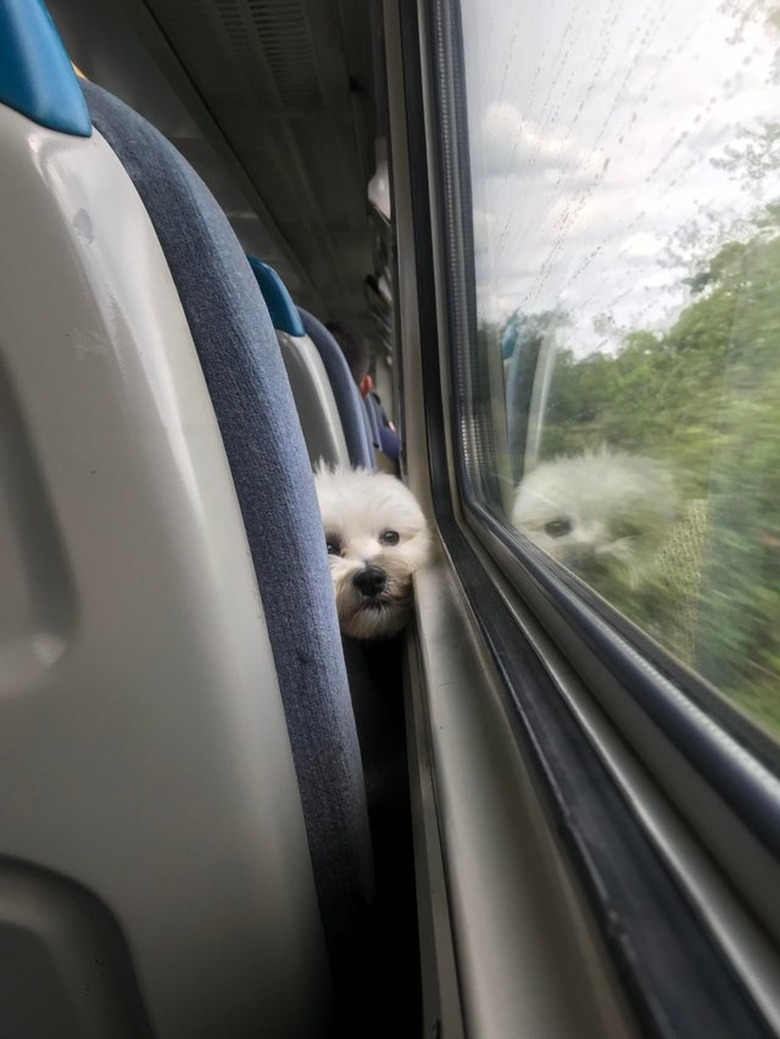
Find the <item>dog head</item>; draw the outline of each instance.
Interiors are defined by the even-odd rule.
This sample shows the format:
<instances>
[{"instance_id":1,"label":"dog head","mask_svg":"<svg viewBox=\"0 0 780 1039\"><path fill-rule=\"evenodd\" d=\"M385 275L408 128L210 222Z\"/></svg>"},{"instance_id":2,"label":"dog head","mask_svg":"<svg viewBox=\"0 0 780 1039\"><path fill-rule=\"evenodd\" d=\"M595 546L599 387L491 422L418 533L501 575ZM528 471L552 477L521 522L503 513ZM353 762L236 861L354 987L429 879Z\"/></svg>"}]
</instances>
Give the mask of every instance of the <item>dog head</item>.
<instances>
[{"instance_id":1,"label":"dog head","mask_svg":"<svg viewBox=\"0 0 780 1039\"><path fill-rule=\"evenodd\" d=\"M320 469L315 474L315 484L326 540L340 626L343 634L364 640L387 638L399 632L405 624L412 606L412 574L430 560L431 538L424 516L414 497L404 484L392 476L361 469Z\"/></svg>"},{"instance_id":2,"label":"dog head","mask_svg":"<svg viewBox=\"0 0 780 1039\"><path fill-rule=\"evenodd\" d=\"M637 589L654 562L658 547L675 517L676 503L672 479L663 466L649 458L631 455L603 448L574 457L562 456L540 464L525 477L516 489L512 511L512 524L549 554L608 596L612 584Z\"/></svg>"}]
</instances>

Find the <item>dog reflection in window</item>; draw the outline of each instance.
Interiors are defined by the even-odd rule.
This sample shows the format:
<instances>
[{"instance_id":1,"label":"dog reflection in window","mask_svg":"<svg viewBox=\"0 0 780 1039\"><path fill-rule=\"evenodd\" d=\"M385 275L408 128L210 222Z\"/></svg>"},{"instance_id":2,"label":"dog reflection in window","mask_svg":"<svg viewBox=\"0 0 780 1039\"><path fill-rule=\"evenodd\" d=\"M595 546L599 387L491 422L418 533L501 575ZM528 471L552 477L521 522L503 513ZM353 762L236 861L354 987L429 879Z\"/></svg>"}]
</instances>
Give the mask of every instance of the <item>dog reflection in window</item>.
<instances>
[{"instance_id":1,"label":"dog reflection in window","mask_svg":"<svg viewBox=\"0 0 780 1039\"><path fill-rule=\"evenodd\" d=\"M550 555L581 577L606 597L623 606L621 593L637 590L651 582L658 549L676 514L676 498L671 475L661 464L649 458L616 451L605 447L576 456L561 456L541 463L524 477L515 491L511 518L514 526Z\"/></svg>"}]
</instances>

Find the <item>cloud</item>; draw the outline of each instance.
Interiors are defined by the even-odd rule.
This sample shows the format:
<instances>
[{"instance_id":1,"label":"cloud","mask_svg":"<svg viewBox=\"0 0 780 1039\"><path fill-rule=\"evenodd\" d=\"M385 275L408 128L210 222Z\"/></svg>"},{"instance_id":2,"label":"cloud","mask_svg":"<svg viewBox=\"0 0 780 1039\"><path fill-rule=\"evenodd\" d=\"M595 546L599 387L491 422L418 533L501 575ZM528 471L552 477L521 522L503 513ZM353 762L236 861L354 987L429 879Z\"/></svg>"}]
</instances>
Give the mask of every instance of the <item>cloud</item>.
<instances>
[{"instance_id":1,"label":"cloud","mask_svg":"<svg viewBox=\"0 0 780 1039\"><path fill-rule=\"evenodd\" d=\"M474 249L476 254L485 253L489 249L491 241L491 237L495 224L495 220L491 213L485 210L478 208L474 208L472 217L473 223L473 227Z\"/></svg>"},{"instance_id":2,"label":"cloud","mask_svg":"<svg viewBox=\"0 0 780 1039\"><path fill-rule=\"evenodd\" d=\"M506 101L492 102L484 111L479 126L479 142L474 157L481 167L484 175L506 175L527 173L531 170L553 170L563 168L574 159L576 150L570 141L553 133L546 133L531 120L522 116L518 108Z\"/></svg>"},{"instance_id":3,"label":"cloud","mask_svg":"<svg viewBox=\"0 0 780 1039\"><path fill-rule=\"evenodd\" d=\"M740 167L733 172L711 163L745 144L741 134L776 119L777 86L773 70L778 39L756 23L738 40L732 39L733 21L717 11L704 20L695 4L673 5L664 17L647 18L629 5L598 4L572 19L569 5L551 5L548 0L532 0L527 33L518 33L517 9L498 0L484 0L466 41L469 94L478 300L482 319L503 320L519 305L530 312L561 306L574 318L567 335L581 348L599 343L591 331L593 316L612 312L622 327L663 327L689 297L682 279L696 260L706 258L755 208L780 194L780 169L754 184ZM562 39L570 46L559 63L551 58ZM671 264L672 252L682 253L682 265ZM608 28L609 46L601 43Z\"/></svg>"},{"instance_id":4,"label":"cloud","mask_svg":"<svg viewBox=\"0 0 780 1039\"><path fill-rule=\"evenodd\" d=\"M644 258L658 255L667 245L667 237L651 231L639 231L628 237L622 244L621 252L626 258Z\"/></svg>"}]
</instances>

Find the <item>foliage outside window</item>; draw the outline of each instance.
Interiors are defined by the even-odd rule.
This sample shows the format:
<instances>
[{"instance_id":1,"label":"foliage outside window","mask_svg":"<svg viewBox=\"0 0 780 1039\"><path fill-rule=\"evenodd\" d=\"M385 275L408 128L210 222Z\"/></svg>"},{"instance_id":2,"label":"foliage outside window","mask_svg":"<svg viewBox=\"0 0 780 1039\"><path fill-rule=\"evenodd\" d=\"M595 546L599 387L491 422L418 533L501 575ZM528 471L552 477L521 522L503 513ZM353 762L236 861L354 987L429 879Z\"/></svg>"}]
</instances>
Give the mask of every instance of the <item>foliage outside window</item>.
<instances>
[{"instance_id":1,"label":"foliage outside window","mask_svg":"<svg viewBox=\"0 0 780 1039\"><path fill-rule=\"evenodd\" d=\"M780 124L772 119L780 100L780 9L763 0L618 6L610 3L507 6L494 1L463 4L471 151L478 314L477 351L503 373L503 391L492 381L488 406L507 431L485 463L497 479L511 483L501 518L579 577L776 737L780 731Z\"/></svg>"}]
</instances>

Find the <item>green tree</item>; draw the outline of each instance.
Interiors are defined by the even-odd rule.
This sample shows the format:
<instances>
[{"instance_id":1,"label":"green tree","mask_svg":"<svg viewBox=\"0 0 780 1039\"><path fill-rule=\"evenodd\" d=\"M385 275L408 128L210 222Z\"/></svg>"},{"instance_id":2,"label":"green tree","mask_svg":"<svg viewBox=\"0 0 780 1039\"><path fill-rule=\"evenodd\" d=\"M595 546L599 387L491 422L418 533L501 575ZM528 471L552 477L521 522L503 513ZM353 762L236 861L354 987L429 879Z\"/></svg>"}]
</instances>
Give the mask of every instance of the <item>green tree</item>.
<instances>
[{"instance_id":1,"label":"green tree","mask_svg":"<svg viewBox=\"0 0 780 1039\"><path fill-rule=\"evenodd\" d=\"M752 234L723 243L687 280L692 298L666 333L633 330L622 333L614 354L595 353L581 359L565 348L558 351L546 406L542 456L578 453L606 442L629 452L653 456L673 468L681 499L704 506L686 510L675 538L684 543L689 523L691 552L667 551L664 559L677 561L666 576L667 624L663 624L663 597L656 594L637 598L637 609L627 611L728 695L780 735L780 356L780 204L770 204L753 217ZM762 138L764 149L748 136L747 166L764 175L773 163L780 131L773 123ZM687 616L690 632L680 630L680 616ZM736 152L725 160L737 162Z\"/></svg>"}]
</instances>

